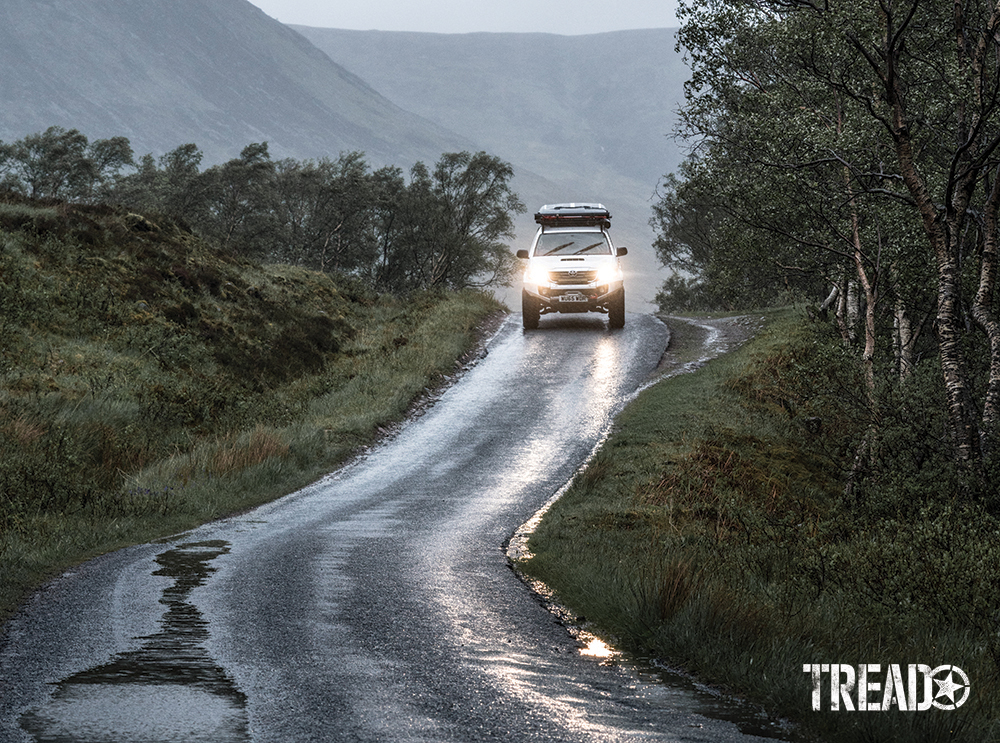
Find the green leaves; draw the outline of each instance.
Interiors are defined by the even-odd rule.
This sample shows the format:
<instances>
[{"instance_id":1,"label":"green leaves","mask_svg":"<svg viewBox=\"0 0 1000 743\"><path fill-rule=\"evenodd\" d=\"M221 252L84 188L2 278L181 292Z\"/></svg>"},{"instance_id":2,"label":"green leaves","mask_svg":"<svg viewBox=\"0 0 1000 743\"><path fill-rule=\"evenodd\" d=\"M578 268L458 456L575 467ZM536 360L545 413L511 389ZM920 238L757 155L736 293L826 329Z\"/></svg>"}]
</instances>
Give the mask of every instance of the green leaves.
<instances>
[{"instance_id":1,"label":"green leaves","mask_svg":"<svg viewBox=\"0 0 1000 743\"><path fill-rule=\"evenodd\" d=\"M119 137L91 142L78 131L52 126L43 133L33 134L11 144L0 143L0 186L13 189L33 198L51 198L74 199L91 197L104 184L126 166L133 165L133 153L127 138Z\"/></svg>"},{"instance_id":2,"label":"green leaves","mask_svg":"<svg viewBox=\"0 0 1000 743\"><path fill-rule=\"evenodd\" d=\"M399 167L385 167L373 172L361 152L342 153L335 159L273 161L266 142L247 145L238 158L201 170L202 153L195 144L184 144L158 158L146 154L135 164L128 140L122 136L90 143L84 135L55 127L12 144L0 143L0 185L30 196L70 200L101 199L149 214L168 215L225 251L271 262L284 262L356 277L374 290L404 293L431 288L459 289L509 284L517 263L504 241L513 238L512 213L524 212L524 205L510 187L513 171L511 165L484 152L445 153L431 170L420 161L412 167L408 184ZM120 171L130 165L135 170L124 175Z\"/></svg>"},{"instance_id":3,"label":"green leaves","mask_svg":"<svg viewBox=\"0 0 1000 743\"><path fill-rule=\"evenodd\" d=\"M993 189L1000 160L1000 9L984 0L947 5L917 1L874 3L852 0L818 3L777 0L712 1L685 8L679 41L694 69L682 118L685 135L698 145L679 178L665 183L666 195L654 213L660 257L676 269L691 272L723 305L774 301L787 288L819 298L835 286L843 301L834 307L845 343L855 344L862 336L859 318L864 318L864 349L858 360L868 368L868 388L874 390L873 359L891 349L899 360L909 353L890 323L933 311L936 338L923 357L940 361L955 457L967 469L965 490L982 494L996 491L987 474L998 451L992 422L1000 418L1000 326L996 293L1000 191ZM989 355L972 352L976 325L988 340ZM747 292L747 276L770 290ZM985 376L987 393L972 380ZM690 291L681 281L671 291Z\"/></svg>"}]
</instances>

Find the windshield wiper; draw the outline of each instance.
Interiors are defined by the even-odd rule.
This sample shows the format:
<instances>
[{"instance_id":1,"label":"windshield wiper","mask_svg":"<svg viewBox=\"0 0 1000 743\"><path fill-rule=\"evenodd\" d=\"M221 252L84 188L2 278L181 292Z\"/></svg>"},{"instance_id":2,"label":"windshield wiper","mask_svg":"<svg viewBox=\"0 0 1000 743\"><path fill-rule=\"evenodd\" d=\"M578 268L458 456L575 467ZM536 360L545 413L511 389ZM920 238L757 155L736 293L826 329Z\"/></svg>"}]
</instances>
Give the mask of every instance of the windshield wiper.
<instances>
[{"instance_id":1,"label":"windshield wiper","mask_svg":"<svg viewBox=\"0 0 1000 743\"><path fill-rule=\"evenodd\" d=\"M572 241L559 245L550 250L545 253L545 255L553 255L558 253L564 249L574 244L575 241Z\"/></svg>"}]
</instances>

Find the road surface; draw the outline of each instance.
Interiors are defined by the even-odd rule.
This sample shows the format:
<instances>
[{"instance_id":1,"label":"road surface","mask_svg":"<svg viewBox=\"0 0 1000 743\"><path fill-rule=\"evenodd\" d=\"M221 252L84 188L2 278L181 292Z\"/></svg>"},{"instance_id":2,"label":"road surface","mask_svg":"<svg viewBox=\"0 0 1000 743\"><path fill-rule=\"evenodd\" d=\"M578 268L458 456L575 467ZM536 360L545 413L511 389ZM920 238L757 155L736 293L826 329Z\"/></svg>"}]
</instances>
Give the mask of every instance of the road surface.
<instances>
[{"instance_id":1,"label":"road surface","mask_svg":"<svg viewBox=\"0 0 1000 743\"><path fill-rule=\"evenodd\" d=\"M246 514L211 524L163 542L137 546L88 562L49 585L9 624L0 643L0 741L177 742L422 741L756 741L723 717L739 716L740 710L622 663L590 656L510 569L503 547L514 531L569 479L603 436L624 400L654 372L666 345L668 329L652 316L630 314L625 330L609 331L600 316L550 316L533 332L523 332L517 315L510 317L489 344L488 354L418 419L350 465L295 494Z\"/></svg>"}]
</instances>

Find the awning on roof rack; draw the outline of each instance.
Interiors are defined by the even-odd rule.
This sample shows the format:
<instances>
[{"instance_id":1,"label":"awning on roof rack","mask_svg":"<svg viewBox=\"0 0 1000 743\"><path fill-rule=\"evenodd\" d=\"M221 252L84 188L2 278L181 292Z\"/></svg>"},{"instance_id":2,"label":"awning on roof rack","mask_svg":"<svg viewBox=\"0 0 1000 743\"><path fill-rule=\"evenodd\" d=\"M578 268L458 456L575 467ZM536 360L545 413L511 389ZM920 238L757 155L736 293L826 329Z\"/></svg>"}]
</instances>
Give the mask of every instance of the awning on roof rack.
<instances>
[{"instance_id":1,"label":"awning on roof rack","mask_svg":"<svg viewBox=\"0 0 1000 743\"><path fill-rule=\"evenodd\" d=\"M566 203L564 204L543 205L535 215L535 222L544 226L599 226L609 229L611 216L608 210L602 203Z\"/></svg>"}]
</instances>

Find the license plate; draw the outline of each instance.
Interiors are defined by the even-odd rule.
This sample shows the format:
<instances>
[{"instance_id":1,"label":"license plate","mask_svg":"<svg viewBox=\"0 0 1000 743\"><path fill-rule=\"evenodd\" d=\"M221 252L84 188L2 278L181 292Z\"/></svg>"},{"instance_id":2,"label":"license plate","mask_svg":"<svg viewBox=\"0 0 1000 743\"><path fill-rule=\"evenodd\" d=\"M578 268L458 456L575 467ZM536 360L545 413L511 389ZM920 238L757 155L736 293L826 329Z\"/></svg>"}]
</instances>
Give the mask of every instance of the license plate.
<instances>
[{"instance_id":1,"label":"license plate","mask_svg":"<svg viewBox=\"0 0 1000 743\"><path fill-rule=\"evenodd\" d=\"M581 294L565 294L560 296L559 300L566 303L573 302L588 302L587 297Z\"/></svg>"}]
</instances>

